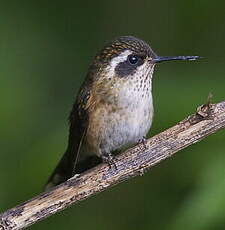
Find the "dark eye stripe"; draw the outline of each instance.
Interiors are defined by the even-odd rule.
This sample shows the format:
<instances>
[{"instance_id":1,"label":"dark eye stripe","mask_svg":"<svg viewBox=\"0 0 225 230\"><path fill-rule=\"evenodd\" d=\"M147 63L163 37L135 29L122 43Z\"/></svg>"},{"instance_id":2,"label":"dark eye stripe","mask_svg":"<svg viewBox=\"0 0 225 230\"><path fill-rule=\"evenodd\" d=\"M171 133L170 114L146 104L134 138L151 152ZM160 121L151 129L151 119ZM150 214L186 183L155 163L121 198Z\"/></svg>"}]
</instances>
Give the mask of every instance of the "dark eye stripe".
<instances>
[{"instance_id":1,"label":"dark eye stripe","mask_svg":"<svg viewBox=\"0 0 225 230\"><path fill-rule=\"evenodd\" d=\"M136 55L129 55L127 59L128 60L123 61L118 64L117 65L115 69L116 74L120 76L121 77L125 77L134 73L138 66L142 65L144 63L144 59L140 56Z\"/></svg>"}]
</instances>

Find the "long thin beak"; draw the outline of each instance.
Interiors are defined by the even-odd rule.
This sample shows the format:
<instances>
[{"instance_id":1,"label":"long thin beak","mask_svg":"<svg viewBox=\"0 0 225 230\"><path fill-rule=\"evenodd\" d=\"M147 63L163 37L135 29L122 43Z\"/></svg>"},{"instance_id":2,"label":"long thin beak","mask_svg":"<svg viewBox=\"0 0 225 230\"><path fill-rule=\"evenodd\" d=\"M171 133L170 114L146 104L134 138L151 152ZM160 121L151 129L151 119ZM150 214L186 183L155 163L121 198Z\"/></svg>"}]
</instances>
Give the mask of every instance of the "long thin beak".
<instances>
[{"instance_id":1,"label":"long thin beak","mask_svg":"<svg viewBox=\"0 0 225 230\"><path fill-rule=\"evenodd\" d=\"M199 56L158 56L152 60L153 62L158 63L166 61L179 60L185 60L194 61L200 58Z\"/></svg>"}]
</instances>

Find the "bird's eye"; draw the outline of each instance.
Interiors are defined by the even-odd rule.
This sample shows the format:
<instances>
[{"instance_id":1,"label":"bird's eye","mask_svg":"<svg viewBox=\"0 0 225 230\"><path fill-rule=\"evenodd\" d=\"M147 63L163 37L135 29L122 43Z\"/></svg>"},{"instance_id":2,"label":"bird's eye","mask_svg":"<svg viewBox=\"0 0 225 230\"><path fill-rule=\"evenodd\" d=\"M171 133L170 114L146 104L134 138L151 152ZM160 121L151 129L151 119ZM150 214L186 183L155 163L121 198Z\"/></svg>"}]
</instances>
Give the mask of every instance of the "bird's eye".
<instances>
[{"instance_id":1,"label":"bird's eye","mask_svg":"<svg viewBox=\"0 0 225 230\"><path fill-rule=\"evenodd\" d=\"M140 58L136 55L129 55L128 58L129 63L133 65L137 64L139 59Z\"/></svg>"}]
</instances>

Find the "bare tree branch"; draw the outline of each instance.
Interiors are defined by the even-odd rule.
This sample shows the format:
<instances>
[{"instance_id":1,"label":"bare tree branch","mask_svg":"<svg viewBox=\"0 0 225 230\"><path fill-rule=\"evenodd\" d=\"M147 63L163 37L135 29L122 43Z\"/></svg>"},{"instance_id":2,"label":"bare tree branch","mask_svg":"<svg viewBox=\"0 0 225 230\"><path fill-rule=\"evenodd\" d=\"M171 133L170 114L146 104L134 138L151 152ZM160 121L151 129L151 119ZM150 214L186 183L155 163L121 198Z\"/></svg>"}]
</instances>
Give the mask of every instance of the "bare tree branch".
<instances>
[{"instance_id":1,"label":"bare tree branch","mask_svg":"<svg viewBox=\"0 0 225 230\"><path fill-rule=\"evenodd\" d=\"M66 182L56 187L49 192L43 193L5 212L0 215L0 230L11 229L22 229L68 207L73 204L90 197L112 186L138 175L143 175L144 172L163 160L171 156L180 150L199 141L209 135L225 127L225 101L217 104L212 104L208 103L199 107L196 113L190 116L176 125L157 135L147 140L146 144L140 144L128 150L116 157L116 161L117 169L110 167L106 164L102 164L78 176L72 178Z\"/></svg>"}]
</instances>

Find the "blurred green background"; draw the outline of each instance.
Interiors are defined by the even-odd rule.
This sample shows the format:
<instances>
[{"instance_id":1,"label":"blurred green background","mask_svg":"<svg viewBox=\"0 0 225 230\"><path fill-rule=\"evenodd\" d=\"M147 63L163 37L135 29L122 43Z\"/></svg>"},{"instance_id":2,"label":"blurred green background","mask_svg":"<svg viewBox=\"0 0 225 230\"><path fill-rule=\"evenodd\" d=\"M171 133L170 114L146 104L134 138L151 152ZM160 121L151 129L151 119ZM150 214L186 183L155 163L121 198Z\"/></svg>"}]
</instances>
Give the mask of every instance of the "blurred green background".
<instances>
[{"instance_id":1,"label":"blurred green background","mask_svg":"<svg viewBox=\"0 0 225 230\"><path fill-rule=\"evenodd\" d=\"M219 0L213 2L208 0L117 1L80 1L0 1L0 146L0 212L32 197L40 192L46 180L66 148L68 131L67 118L78 89L85 76L89 64L92 58L105 42L121 35L134 35L148 42L159 55L199 55L205 58L197 62L171 62L158 65L155 72L153 90L155 110L154 123L149 135L153 135L173 125L195 111L197 106L205 102L209 93L212 92L214 102L225 100L225 42L225 20L224 13L225 1ZM151 170L143 176L132 179L30 227L30 229L109 229L128 230L137 229L177 230L225 230L225 133L223 130L191 146Z\"/></svg>"}]
</instances>

